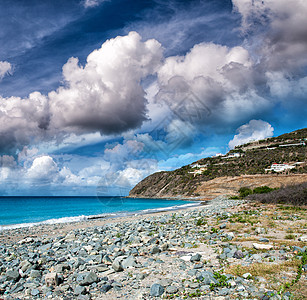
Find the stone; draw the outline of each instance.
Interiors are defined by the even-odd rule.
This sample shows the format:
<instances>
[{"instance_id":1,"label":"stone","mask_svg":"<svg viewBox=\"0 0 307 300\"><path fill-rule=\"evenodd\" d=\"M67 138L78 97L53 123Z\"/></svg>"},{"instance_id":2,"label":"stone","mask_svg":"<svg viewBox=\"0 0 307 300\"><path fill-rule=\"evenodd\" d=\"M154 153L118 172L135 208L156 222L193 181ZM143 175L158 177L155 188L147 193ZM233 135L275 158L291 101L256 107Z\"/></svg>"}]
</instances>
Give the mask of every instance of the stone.
<instances>
[{"instance_id":1,"label":"stone","mask_svg":"<svg viewBox=\"0 0 307 300\"><path fill-rule=\"evenodd\" d=\"M161 252L161 249L159 247L155 246L151 249L150 253L151 251L151 254L157 254Z\"/></svg>"},{"instance_id":2,"label":"stone","mask_svg":"<svg viewBox=\"0 0 307 300\"><path fill-rule=\"evenodd\" d=\"M258 227L255 229L255 233L258 234L264 234L265 233L265 229L260 227Z\"/></svg>"},{"instance_id":3,"label":"stone","mask_svg":"<svg viewBox=\"0 0 307 300\"><path fill-rule=\"evenodd\" d=\"M45 284L48 286L58 286L59 284L59 280L58 276L56 272L52 272L45 275Z\"/></svg>"},{"instance_id":4,"label":"stone","mask_svg":"<svg viewBox=\"0 0 307 300\"><path fill-rule=\"evenodd\" d=\"M298 240L303 242L307 242L307 235L302 235L301 238L300 236Z\"/></svg>"},{"instance_id":5,"label":"stone","mask_svg":"<svg viewBox=\"0 0 307 300\"><path fill-rule=\"evenodd\" d=\"M32 289L31 291L31 295L34 296L38 296L40 292L39 291L38 289Z\"/></svg>"},{"instance_id":6,"label":"stone","mask_svg":"<svg viewBox=\"0 0 307 300\"><path fill-rule=\"evenodd\" d=\"M155 283L151 286L150 291L150 296L154 297L158 297L162 295L164 293L164 289L163 286L157 283Z\"/></svg>"},{"instance_id":7,"label":"stone","mask_svg":"<svg viewBox=\"0 0 307 300\"><path fill-rule=\"evenodd\" d=\"M164 251L168 250L169 246L169 244L167 243L165 243L161 245L161 250Z\"/></svg>"},{"instance_id":8,"label":"stone","mask_svg":"<svg viewBox=\"0 0 307 300\"><path fill-rule=\"evenodd\" d=\"M248 279L253 276L249 273L246 273L241 276L245 279Z\"/></svg>"},{"instance_id":9,"label":"stone","mask_svg":"<svg viewBox=\"0 0 307 300\"><path fill-rule=\"evenodd\" d=\"M112 261L109 256L110 255L105 255L102 260L103 263L107 265L112 265Z\"/></svg>"},{"instance_id":10,"label":"stone","mask_svg":"<svg viewBox=\"0 0 307 300\"><path fill-rule=\"evenodd\" d=\"M74 294L77 295L83 295L87 294L87 291L85 287L83 286L77 285L74 290Z\"/></svg>"},{"instance_id":11,"label":"stone","mask_svg":"<svg viewBox=\"0 0 307 300\"><path fill-rule=\"evenodd\" d=\"M26 261L22 261L20 264L21 270L24 272L28 270L32 265L28 260L24 260Z\"/></svg>"},{"instance_id":12,"label":"stone","mask_svg":"<svg viewBox=\"0 0 307 300\"><path fill-rule=\"evenodd\" d=\"M90 271L92 272L89 272L86 276L83 281L80 282L81 287L82 286L86 286L91 285L91 284L99 281L97 276L94 272Z\"/></svg>"},{"instance_id":13,"label":"stone","mask_svg":"<svg viewBox=\"0 0 307 300\"><path fill-rule=\"evenodd\" d=\"M104 286L103 284L99 290L104 293L108 292L111 288L112 290L112 285L108 284L104 284Z\"/></svg>"},{"instance_id":14,"label":"stone","mask_svg":"<svg viewBox=\"0 0 307 300\"><path fill-rule=\"evenodd\" d=\"M203 284L206 285L210 285L210 283L217 283L218 281L214 278L214 274L212 272L208 271L202 271L200 275L196 278L202 280Z\"/></svg>"},{"instance_id":15,"label":"stone","mask_svg":"<svg viewBox=\"0 0 307 300\"><path fill-rule=\"evenodd\" d=\"M201 257L202 256L198 253L194 254L196 255L191 256L190 260L191 262L200 261Z\"/></svg>"},{"instance_id":16,"label":"stone","mask_svg":"<svg viewBox=\"0 0 307 300\"><path fill-rule=\"evenodd\" d=\"M224 224L226 223L222 224L218 227L221 229L225 229L226 228L226 224Z\"/></svg>"},{"instance_id":17,"label":"stone","mask_svg":"<svg viewBox=\"0 0 307 300\"><path fill-rule=\"evenodd\" d=\"M160 282L156 282L162 285L164 287L170 286L172 283L174 281L168 278L164 278L160 280L158 281Z\"/></svg>"},{"instance_id":18,"label":"stone","mask_svg":"<svg viewBox=\"0 0 307 300\"><path fill-rule=\"evenodd\" d=\"M17 281L18 281L20 277L20 275L18 271L19 270L15 270L11 269L12 270L8 270L5 275L6 277L6 281L12 281L10 280Z\"/></svg>"},{"instance_id":19,"label":"stone","mask_svg":"<svg viewBox=\"0 0 307 300\"><path fill-rule=\"evenodd\" d=\"M193 269L199 269L203 268L204 264L201 262L196 262L198 263L194 264Z\"/></svg>"},{"instance_id":20,"label":"stone","mask_svg":"<svg viewBox=\"0 0 307 300\"><path fill-rule=\"evenodd\" d=\"M269 239L265 238L259 238L259 242L269 242Z\"/></svg>"},{"instance_id":21,"label":"stone","mask_svg":"<svg viewBox=\"0 0 307 300\"><path fill-rule=\"evenodd\" d=\"M130 267L135 267L137 264L136 260L134 256L128 256L127 258L123 259L122 263L122 267L125 269L129 268Z\"/></svg>"},{"instance_id":22,"label":"stone","mask_svg":"<svg viewBox=\"0 0 307 300\"><path fill-rule=\"evenodd\" d=\"M265 244L253 243L253 247L258 250L269 250L273 248L273 245L267 244Z\"/></svg>"},{"instance_id":23,"label":"stone","mask_svg":"<svg viewBox=\"0 0 307 300\"><path fill-rule=\"evenodd\" d=\"M244 256L243 252L241 250L237 250L233 255L233 257L238 259L242 259Z\"/></svg>"},{"instance_id":24,"label":"stone","mask_svg":"<svg viewBox=\"0 0 307 300\"><path fill-rule=\"evenodd\" d=\"M170 286L166 287L166 293L170 294L174 294L178 292L178 288L175 286Z\"/></svg>"},{"instance_id":25,"label":"stone","mask_svg":"<svg viewBox=\"0 0 307 300\"><path fill-rule=\"evenodd\" d=\"M117 272L123 271L124 269L122 265L122 259L121 257L117 257L113 262L112 264L112 268Z\"/></svg>"},{"instance_id":26,"label":"stone","mask_svg":"<svg viewBox=\"0 0 307 300\"><path fill-rule=\"evenodd\" d=\"M41 277L41 271L39 270L31 270L30 275L31 278L36 278Z\"/></svg>"}]
</instances>

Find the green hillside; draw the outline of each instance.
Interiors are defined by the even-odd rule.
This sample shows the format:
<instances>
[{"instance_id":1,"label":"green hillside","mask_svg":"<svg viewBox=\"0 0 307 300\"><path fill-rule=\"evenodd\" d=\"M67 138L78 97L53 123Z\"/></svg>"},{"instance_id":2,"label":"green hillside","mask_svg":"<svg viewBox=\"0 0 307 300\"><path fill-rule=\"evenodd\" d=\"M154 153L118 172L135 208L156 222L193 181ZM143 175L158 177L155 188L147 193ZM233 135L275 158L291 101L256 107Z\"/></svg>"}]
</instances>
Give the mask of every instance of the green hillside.
<instances>
[{"instance_id":1,"label":"green hillside","mask_svg":"<svg viewBox=\"0 0 307 300\"><path fill-rule=\"evenodd\" d=\"M130 195L137 196L148 195L147 191L152 190L157 191L162 189L164 194L171 193L175 196L179 194L190 196L195 195L194 193L198 185L202 182L211 180L218 177L263 174L273 172L267 170L273 164L287 164L292 167L279 173L296 174L307 173L307 128L288 133L284 134L280 136L246 144L238 147L223 156L204 158L191 164L182 167L173 171L156 173L149 176L142 181L131 190Z\"/></svg>"}]
</instances>

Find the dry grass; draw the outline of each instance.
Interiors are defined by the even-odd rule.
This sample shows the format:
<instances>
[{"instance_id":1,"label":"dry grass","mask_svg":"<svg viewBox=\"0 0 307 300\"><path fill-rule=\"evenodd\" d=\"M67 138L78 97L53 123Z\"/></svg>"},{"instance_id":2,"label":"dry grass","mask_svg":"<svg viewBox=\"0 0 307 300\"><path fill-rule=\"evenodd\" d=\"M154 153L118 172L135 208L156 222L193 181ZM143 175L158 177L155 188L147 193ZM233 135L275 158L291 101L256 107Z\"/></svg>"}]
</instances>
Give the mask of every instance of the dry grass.
<instances>
[{"instance_id":1,"label":"dry grass","mask_svg":"<svg viewBox=\"0 0 307 300\"><path fill-rule=\"evenodd\" d=\"M268 263L255 263L248 266L236 265L229 266L224 272L229 273L237 276L241 276L246 273L249 273L253 275L251 276L259 276L269 279L268 275L280 275L281 272L284 272L295 271L300 263L300 260L296 259L292 259L284 262L280 264Z\"/></svg>"}]
</instances>

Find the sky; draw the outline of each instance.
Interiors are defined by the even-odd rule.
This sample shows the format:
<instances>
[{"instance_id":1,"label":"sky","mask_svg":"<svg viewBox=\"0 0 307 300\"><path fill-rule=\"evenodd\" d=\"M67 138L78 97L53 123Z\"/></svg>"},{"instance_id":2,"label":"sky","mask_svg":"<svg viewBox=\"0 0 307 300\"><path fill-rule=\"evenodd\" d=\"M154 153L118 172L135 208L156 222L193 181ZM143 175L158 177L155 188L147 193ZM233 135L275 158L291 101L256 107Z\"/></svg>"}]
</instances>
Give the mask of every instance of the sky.
<instances>
[{"instance_id":1,"label":"sky","mask_svg":"<svg viewBox=\"0 0 307 300\"><path fill-rule=\"evenodd\" d=\"M127 195L131 188L148 175L161 170L171 170L218 153L226 153L237 145L307 127L307 2L303 0L201 0L194 1L129 0L22 0L16 1L0 0L0 196L35 195Z\"/></svg>"}]
</instances>

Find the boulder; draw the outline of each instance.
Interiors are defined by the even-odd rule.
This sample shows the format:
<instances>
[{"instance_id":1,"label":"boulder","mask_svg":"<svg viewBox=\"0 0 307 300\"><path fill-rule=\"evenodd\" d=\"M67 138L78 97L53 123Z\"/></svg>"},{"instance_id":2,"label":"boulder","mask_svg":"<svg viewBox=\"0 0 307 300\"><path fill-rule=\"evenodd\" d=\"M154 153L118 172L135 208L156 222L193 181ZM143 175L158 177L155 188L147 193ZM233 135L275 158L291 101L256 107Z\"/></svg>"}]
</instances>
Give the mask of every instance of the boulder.
<instances>
[{"instance_id":1,"label":"boulder","mask_svg":"<svg viewBox=\"0 0 307 300\"><path fill-rule=\"evenodd\" d=\"M150 296L154 297L158 297L162 295L164 293L164 289L163 286L157 283L155 283L151 286L150 291Z\"/></svg>"},{"instance_id":2,"label":"boulder","mask_svg":"<svg viewBox=\"0 0 307 300\"><path fill-rule=\"evenodd\" d=\"M58 286L60 281L59 280L58 276L56 272L53 272L46 274L45 278L45 282L47 286Z\"/></svg>"}]
</instances>

